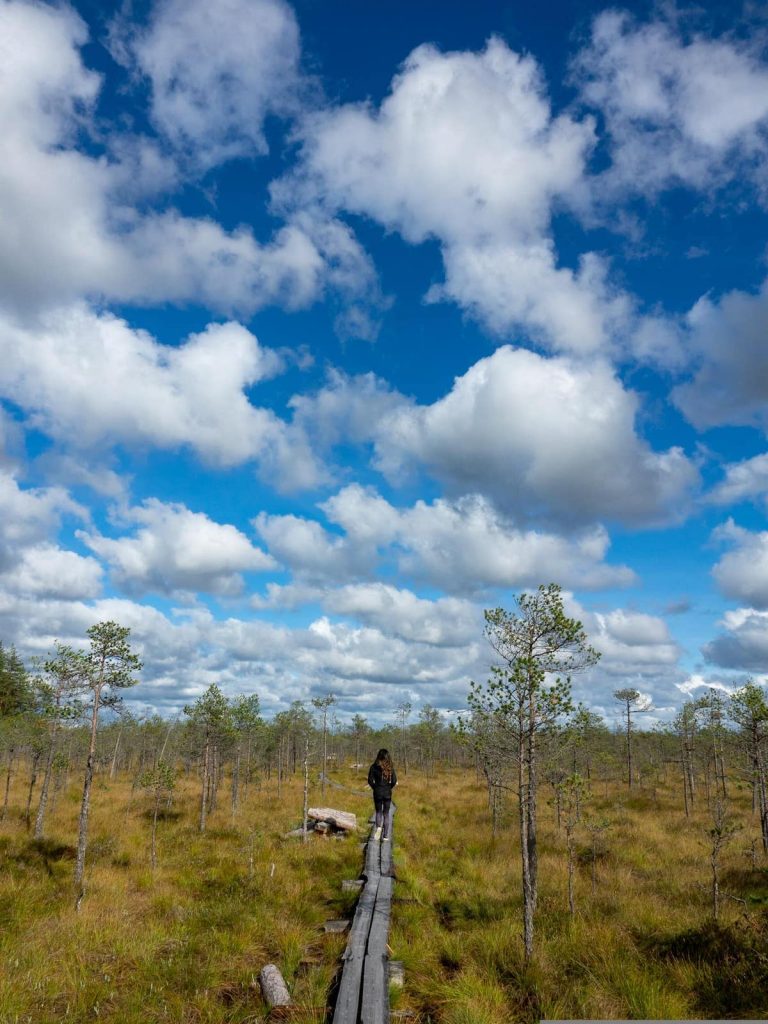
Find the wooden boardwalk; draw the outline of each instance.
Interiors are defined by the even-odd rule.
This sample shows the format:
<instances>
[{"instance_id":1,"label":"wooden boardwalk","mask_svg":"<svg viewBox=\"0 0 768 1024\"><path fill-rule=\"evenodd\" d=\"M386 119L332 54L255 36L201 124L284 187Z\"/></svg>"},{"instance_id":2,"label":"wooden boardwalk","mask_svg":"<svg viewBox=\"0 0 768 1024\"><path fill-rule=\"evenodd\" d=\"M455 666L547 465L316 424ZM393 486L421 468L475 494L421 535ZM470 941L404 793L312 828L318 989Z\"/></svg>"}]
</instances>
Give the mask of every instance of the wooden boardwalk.
<instances>
[{"instance_id":1,"label":"wooden boardwalk","mask_svg":"<svg viewBox=\"0 0 768 1024\"><path fill-rule=\"evenodd\" d=\"M392 858L394 805L389 814L388 828L389 842L374 840L375 826L366 845L363 874L365 881L356 909L343 959L342 974L332 1024L387 1024L389 1016L388 952L387 947L393 886Z\"/></svg>"}]
</instances>

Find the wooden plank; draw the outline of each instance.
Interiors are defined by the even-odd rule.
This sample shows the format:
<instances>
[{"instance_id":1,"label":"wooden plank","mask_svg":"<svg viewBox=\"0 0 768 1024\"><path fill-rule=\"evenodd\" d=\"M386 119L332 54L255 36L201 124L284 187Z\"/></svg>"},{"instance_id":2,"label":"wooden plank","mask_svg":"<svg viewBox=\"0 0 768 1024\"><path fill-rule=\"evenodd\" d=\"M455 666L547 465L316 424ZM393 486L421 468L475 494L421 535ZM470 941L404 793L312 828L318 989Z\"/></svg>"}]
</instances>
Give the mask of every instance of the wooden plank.
<instances>
[{"instance_id":1,"label":"wooden plank","mask_svg":"<svg viewBox=\"0 0 768 1024\"><path fill-rule=\"evenodd\" d=\"M379 955L370 955L365 958L363 973L362 995L360 1005L359 1024L386 1024L389 1017L389 999L386 964L385 958Z\"/></svg>"},{"instance_id":2,"label":"wooden plank","mask_svg":"<svg viewBox=\"0 0 768 1024\"><path fill-rule=\"evenodd\" d=\"M345 960L356 958L362 960L366 952L368 936L375 907L380 878L378 874L367 882L360 897L353 920L347 945L343 958Z\"/></svg>"},{"instance_id":3,"label":"wooden plank","mask_svg":"<svg viewBox=\"0 0 768 1024\"><path fill-rule=\"evenodd\" d=\"M364 958L357 958L345 962L335 1007L333 1019L333 1024L358 1024Z\"/></svg>"},{"instance_id":4,"label":"wooden plank","mask_svg":"<svg viewBox=\"0 0 768 1024\"><path fill-rule=\"evenodd\" d=\"M391 874L392 864L392 840L386 842L382 842L381 845L379 867L380 874L383 876Z\"/></svg>"},{"instance_id":5,"label":"wooden plank","mask_svg":"<svg viewBox=\"0 0 768 1024\"><path fill-rule=\"evenodd\" d=\"M364 873L368 877L380 874L381 842L374 839L372 834L367 843L366 851Z\"/></svg>"},{"instance_id":6,"label":"wooden plank","mask_svg":"<svg viewBox=\"0 0 768 1024\"><path fill-rule=\"evenodd\" d=\"M366 954L386 956L386 949L390 922L392 887L393 881L391 877L382 877L378 888L376 902L369 931Z\"/></svg>"}]
</instances>

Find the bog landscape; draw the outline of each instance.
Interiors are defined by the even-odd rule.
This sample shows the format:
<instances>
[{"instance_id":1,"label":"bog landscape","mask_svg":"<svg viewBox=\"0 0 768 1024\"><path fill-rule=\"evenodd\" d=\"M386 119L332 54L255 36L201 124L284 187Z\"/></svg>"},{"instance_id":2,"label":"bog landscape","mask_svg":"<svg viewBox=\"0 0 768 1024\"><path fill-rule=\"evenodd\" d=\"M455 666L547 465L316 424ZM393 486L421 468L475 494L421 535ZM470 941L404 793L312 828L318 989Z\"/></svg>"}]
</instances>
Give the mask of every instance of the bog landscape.
<instances>
[{"instance_id":1,"label":"bog landscape","mask_svg":"<svg viewBox=\"0 0 768 1024\"><path fill-rule=\"evenodd\" d=\"M768 4L747 0L546 0L0 0L0 1024L533 1024L569 1021L768 1019Z\"/></svg>"},{"instance_id":2,"label":"bog landscape","mask_svg":"<svg viewBox=\"0 0 768 1024\"><path fill-rule=\"evenodd\" d=\"M486 611L486 634L496 658L488 684L472 684L466 714L449 730L434 707L399 706L389 726L373 731L363 717L328 730L332 693L263 721L257 693L228 700L214 684L177 719L114 717L122 690L135 684L140 662L130 649L129 630L109 621L89 629L87 653L60 645L36 675L28 674L13 650L2 649L0 703L5 774L0 881L3 960L12 966L0 983L0 1017L15 1024L60 1020L257 1022L261 1020L338 1021L346 934L361 892L358 874L367 877L383 843L368 835L367 760L378 745L395 750L399 765L395 829L386 866L395 881L382 952L387 974L382 1006L370 1017L356 995L349 1022L397 1020L441 1024L486 1024L559 1018L763 1018L768 1012L768 804L766 797L768 702L764 689L750 681L727 698L715 690L684 705L671 725L643 731L638 721L651 705L631 687L615 691L626 727L610 731L599 716L571 702L569 674L598 659L579 622L565 616L558 586L519 596L514 611ZM257 981L265 967L277 972L282 998Z\"/></svg>"}]
</instances>

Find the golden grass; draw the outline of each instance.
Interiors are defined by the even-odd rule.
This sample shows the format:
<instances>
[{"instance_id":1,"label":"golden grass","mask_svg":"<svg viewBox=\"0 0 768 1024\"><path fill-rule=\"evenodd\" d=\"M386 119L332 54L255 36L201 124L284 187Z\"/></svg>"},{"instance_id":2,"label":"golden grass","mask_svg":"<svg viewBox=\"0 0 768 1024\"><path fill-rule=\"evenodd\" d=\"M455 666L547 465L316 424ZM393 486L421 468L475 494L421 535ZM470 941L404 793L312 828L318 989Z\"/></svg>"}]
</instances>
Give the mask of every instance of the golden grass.
<instances>
[{"instance_id":1,"label":"golden grass","mask_svg":"<svg viewBox=\"0 0 768 1024\"><path fill-rule=\"evenodd\" d=\"M158 868L150 870L148 802L140 793L131 797L129 780L96 781L84 901L76 913L71 878L79 799L77 784L58 796L43 845L29 842L23 827L24 779L17 779L8 820L0 826L0 960L9 968L0 975L1 1024L104 1021L116 1024L255 1024L266 1012L252 979L267 961L279 964L305 1022L320 1022L346 939L321 933L324 919L349 915L356 897L341 893L341 880L358 876L363 856L356 840L313 839L307 846L281 837L300 818L301 782L289 779L278 801L274 783L251 787L233 825L225 793L205 835L197 833L197 780L180 778L172 814L158 825ZM686 822L677 793L660 785L657 801L616 788L593 798L586 812L612 820L597 865L597 889L592 893L588 835L579 833L575 917L568 915L565 837L555 829L551 808L542 800L540 815L540 890L535 959L524 963L520 927L521 896L514 806L498 837L491 837L485 792L471 772L455 770L431 779L410 771L398 788L395 853L398 876L390 941L394 958L405 962L406 987L392 999L424 1024L505 1024L548 1017L621 1018L762 1017L768 1008L760 994L761 962L747 950L735 965L711 952L732 933L705 930L709 913L705 807ZM743 897L755 896L749 928L758 928L768 884L765 867L752 873L738 837L723 854L724 887ZM363 826L369 813L369 800L332 790L325 800L356 812ZM718 995L726 968L741 983L730 1007ZM726 927L745 913L742 906L727 901L722 911ZM750 824L748 796L738 794L734 810L746 826ZM341 769L336 779L360 790L360 775Z\"/></svg>"}]
</instances>

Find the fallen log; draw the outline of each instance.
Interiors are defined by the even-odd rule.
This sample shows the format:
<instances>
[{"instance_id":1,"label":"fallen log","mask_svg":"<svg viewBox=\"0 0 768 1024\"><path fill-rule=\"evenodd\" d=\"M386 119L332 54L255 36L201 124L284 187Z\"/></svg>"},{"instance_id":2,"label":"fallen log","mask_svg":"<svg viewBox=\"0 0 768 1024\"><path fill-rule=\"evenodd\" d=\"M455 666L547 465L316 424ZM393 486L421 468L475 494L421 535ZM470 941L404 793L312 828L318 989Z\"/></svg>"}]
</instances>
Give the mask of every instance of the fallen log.
<instances>
[{"instance_id":1,"label":"fallen log","mask_svg":"<svg viewBox=\"0 0 768 1024\"><path fill-rule=\"evenodd\" d=\"M264 1000L270 1008L292 1005L292 1000L284 980L277 966L273 964L268 964L263 967L259 975L259 982Z\"/></svg>"},{"instance_id":2,"label":"fallen log","mask_svg":"<svg viewBox=\"0 0 768 1024\"><path fill-rule=\"evenodd\" d=\"M315 821L320 821L327 822L335 826L335 828L346 831L355 831L357 827L356 814L326 807L320 808L309 808L307 813L309 818Z\"/></svg>"}]
</instances>

